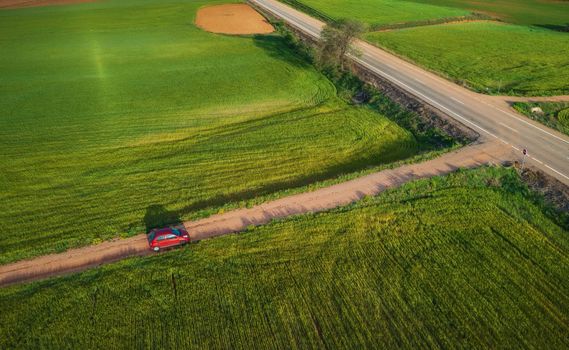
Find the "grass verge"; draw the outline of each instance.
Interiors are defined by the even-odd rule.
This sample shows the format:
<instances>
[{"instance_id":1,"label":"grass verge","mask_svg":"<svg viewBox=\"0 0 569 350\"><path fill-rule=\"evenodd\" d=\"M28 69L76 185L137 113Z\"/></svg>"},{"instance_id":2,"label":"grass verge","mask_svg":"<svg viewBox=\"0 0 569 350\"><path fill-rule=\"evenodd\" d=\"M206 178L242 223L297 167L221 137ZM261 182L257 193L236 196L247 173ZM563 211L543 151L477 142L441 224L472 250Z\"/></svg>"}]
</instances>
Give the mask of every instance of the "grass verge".
<instances>
[{"instance_id":1,"label":"grass verge","mask_svg":"<svg viewBox=\"0 0 569 350\"><path fill-rule=\"evenodd\" d=\"M532 119L568 135L569 135L569 102L515 102L511 105L514 109ZM537 107L541 109L541 111L532 112L532 109Z\"/></svg>"}]
</instances>

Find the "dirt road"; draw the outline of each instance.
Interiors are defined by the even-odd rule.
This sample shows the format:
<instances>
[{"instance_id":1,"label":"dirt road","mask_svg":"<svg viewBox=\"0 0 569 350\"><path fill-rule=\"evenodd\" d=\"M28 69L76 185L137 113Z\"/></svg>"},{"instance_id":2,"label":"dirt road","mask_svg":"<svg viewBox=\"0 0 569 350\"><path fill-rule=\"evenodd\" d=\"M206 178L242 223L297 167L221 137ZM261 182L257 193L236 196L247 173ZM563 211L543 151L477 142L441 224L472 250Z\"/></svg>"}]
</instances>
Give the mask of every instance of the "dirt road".
<instances>
[{"instance_id":1,"label":"dirt road","mask_svg":"<svg viewBox=\"0 0 569 350\"><path fill-rule=\"evenodd\" d=\"M193 240L200 240L244 230L249 226L266 224L275 219L312 212L320 212L348 204L358 200L367 195L375 195L386 189L398 186L412 180L447 174L459 168L472 168L491 163L497 164L516 156L501 144L496 142L486 142L464 148L432 160L417 164L406 165L395 169L378 172L349 181L309 192L295 195L262 204L251 208L237 210L212 216L201 220L185 222L184 224ZM33 259L0 266L0 287L79 271L120 260L130 256L150 255L144 233L130 238L106 242L96 245L67 251L63 253L44 256Z\"/></svg>"}]
</instances>

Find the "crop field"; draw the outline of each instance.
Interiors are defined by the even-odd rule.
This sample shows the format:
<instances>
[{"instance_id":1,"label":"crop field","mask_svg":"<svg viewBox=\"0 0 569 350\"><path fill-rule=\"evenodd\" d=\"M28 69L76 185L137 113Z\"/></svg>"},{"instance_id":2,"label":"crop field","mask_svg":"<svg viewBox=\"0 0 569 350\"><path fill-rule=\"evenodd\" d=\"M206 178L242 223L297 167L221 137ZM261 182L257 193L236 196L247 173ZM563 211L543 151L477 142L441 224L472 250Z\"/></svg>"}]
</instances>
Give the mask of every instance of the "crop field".
<instances>
[{"instance_id":1,"label":"crop field","mask_svg":"<svg viewBox=\"0 0 569 350\"><path fill-rule=\"evenodd\" d=\"M424 4L454 7L471 11L483 12L507 22L515 23L516 24L541 26L552 29L558 29L569 26L569 1L541 0L479 0L475 1L465 0L409 0Z\"/></svg>"},{"instance_id":2,"label":"crop field","mask_svg":"<svg viewBox=\"0 0 569 350\"><path fill-rule=\"evenodd\" d=\"M447 7L413 3L413 2L393 0L300 0L299 2L334 19L340 19L344 18L355 19L365 23L370 26L375 26L383 24L387 24L426 20L442 18L455 17L468 15L470 11Z\"/></svg>"},{"instance_id":3,"label":"crop field","mask_svg":"<svg viewBox=\"0 0 569 350\"><path fill-rule=\"evenodd\" d=\"M515 102L512 107L519 112L527 116L548 126L568 135L569 135L569 102L534 102L536 103ZM543 113L532 113L531 110L534 107L538 107L542 109Z\"/></svg>"},{"instance_id":4,"label":"crop field","mask_svg":"<svg viewBox=\"0 0 569 350\"><path fill-rule=\"evenodd\" d=\"M348 207L322 214L302 216L253 229L242 234L220 237L157 256L131 259L75 275L0 290L0 348L325 348L514 348L561 349L569 347L569 294L569 243L567 219L546 209L521 183L513 169L483 168L411 183Z\"/></svg>"},{"instance_id":5,"label":"crop field","mask_svg":"<svg viewBox=\"0 0 569 350\"><path fill-rule=\"evenodd\" d=\"M197 7L220 2L202 1L115 0L68 6L41 7L0 11L0 138L0 220L3 232L11 232L0 240L0 263L96 242L113 237L137 233L144 229L143 218L148 207L159 204L183 218L204 208L214 208L376 165L406 158L417 153L422 147L412 134L371 109L349 105L338 97L334 85L285 45L284 39L277 35L234 37L203 32L192 24Z\"/></svg>"},{"instance_id":6,"label":"crop field","mask_svg":"<svg viewBox=\"0 0 569 350\"><path fill-rule=\"evenodd\" d=\"M460 83L464 83L475 90L497 94L540 95L560 94L569 93L569 53L569 34L549 30L529 27L489 22L465 23L418 27L385 32L366 33L367 40L409 58L420 65L432 70L437 71Z\"/></svg>"},{"instance_id":7,"label":"crop field","mask_svg":"<svg viewBox=\"0 0 569 350\"><path fill-rule=\"evenodd\" d=\"M569 2L528 0L473 1L455 0L414 0L408 1L374 0L357 1L353 0L282 0L324 20L333 20L343 18L354 19L368 24L370 32L365 35L365 39L419 64L480 92L493 94L516 95L552 95L569 93L569 37L565 32L569 23ZM483 19L472 15L474 11L515 25L509 25L498 22L481 21L454 23L463 19ZM452 23L439 25L444 22Z\"/></svg>"}]
</instances>

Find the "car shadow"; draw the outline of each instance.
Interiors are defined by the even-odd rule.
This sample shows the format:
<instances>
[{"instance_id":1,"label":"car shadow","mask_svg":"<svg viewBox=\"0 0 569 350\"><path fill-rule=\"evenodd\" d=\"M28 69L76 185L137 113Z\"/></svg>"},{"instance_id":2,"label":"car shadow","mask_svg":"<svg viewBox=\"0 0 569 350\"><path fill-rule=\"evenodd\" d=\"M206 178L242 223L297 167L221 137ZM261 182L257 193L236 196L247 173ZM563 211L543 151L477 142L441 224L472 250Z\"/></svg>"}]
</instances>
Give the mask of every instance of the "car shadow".
<instances>
[{"instance_id":1,"label":"car shadow","mask_svg":"<svg viewBox=\"0 0 569 350\"><path fill-rule=\"evenodd\" d=\"M144 218L144 222L147 234L151 230L155 228L159 228L169 226L177 226L182 225L182 221L180 217L178 212L166 209L163 205L157 204L152 205L148 206Z\"/></svg>"}]
</instances>

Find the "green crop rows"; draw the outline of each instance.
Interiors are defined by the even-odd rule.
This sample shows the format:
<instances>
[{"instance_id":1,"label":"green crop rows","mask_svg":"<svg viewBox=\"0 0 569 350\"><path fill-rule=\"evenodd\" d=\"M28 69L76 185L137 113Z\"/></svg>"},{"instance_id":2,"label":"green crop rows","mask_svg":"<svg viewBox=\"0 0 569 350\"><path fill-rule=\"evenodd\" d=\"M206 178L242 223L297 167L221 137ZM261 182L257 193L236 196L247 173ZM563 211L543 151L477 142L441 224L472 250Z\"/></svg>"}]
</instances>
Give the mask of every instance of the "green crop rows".
<instances>
[{"instance_id":1,"label":"green crop rows","mask_svg":"<svg viewBox=\"0 0 569 350\"><path fill-rule=\"evenodd\" d=\"M144 229L143 217L149 207L159 204L183 219L200 210L234 203L376 165L406 158L417 153L421 146L410 133L369 108L351 106L338 98L333 84L289 48L279 35L235 37L206 33L192 25L196 8L220 2L210 1L113 0L85 4L0 11L0 111L0 192L3 198L0 205L2 232L11 232L0 241L0 263L88 244L113 237L137 233Z\"/></svg>"},{"instance_id":2,"label":"green crop rows","mask_svg":"<svg viewBox=\"0 0 569 350\"><path fill-rule=\"evenodd\" d=\"M242 234L216 238L157 256L131 259L76 275L0 290L0 348L364 348L514 348L563 349L568 347L569 321L569 242L567 219L550 213L522 186L515 171L499 168L483 168L411 183L348 207L321 214L297 217L254 229Z\"/></svg>"}]
</instances>

